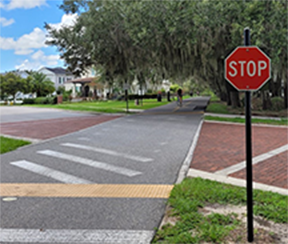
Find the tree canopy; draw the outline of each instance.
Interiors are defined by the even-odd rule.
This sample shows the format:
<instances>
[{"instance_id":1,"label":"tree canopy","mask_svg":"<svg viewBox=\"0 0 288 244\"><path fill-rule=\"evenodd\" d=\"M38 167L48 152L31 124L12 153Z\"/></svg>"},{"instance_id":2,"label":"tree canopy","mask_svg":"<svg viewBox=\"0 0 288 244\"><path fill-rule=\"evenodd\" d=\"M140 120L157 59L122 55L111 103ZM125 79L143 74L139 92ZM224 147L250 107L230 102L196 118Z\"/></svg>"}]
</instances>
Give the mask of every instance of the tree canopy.
<instances>
[{"instance_id":1,"label":"tree canopy","mask_svg":"<svg viewBox=\"0 0 288 244\"><path fill-rule=\"evenodd\" d=\"M272 61L272 74L274 81L269 83L269 89L273 91L273 95L278 95L281 89L283 79L287 84L287 0L280 0L260 1L256 0L232 1L215 0L211 1L204 0L194 1L117 1L95 0L64 0L61 8L66 12L77 12L79 16L74 26L67 27L57 30L48 25L46 27L50 36L48 44L57 46L61 56L74 74L78 75L91 65L100 66L111 76L127 80L136 75L140 77L144 75L149 76L153 74L166 79L172 78L176 81L192 78L208 84L223 100L230 100L230 92L236 92L224 79L224 59L234 48L243 44L243 31L245 27L249 27L251 31L251 44L258 46L270 56Z\"/></svg>"},{"instance_id":2,"label":"tree canopy","mask_svg":"<svg viewBox=\"0 0 288 244\"><path fill-rule=\"evenodd\" d=\"M15 96L18 91L22 92L25 91L27 84L26 85L26 80L24 79L12 72L10 72L4 75L0 75L0 85L1 97L3 98L6 96L10 96L10 94L13 98L14 101L15 97Z\"/></svg>"}]
</instances>

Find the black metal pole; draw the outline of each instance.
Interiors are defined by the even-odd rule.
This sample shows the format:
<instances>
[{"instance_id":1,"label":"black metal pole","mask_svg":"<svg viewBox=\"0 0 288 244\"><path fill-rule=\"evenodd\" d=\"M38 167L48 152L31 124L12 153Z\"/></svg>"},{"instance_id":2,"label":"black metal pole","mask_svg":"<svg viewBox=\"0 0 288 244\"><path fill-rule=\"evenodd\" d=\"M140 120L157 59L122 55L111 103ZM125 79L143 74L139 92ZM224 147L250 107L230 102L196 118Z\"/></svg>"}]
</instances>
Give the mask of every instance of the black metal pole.
<instances>
[{"instance_id":1,"label":"black metal pole","mask_svg":"<svg viewBox=\"0 0 288 244\"><path fill-rule=\"evenodd\" d=\"M253 242L254 238L253 223L253 181L252 160L252 149L251 116L251 95L250 91L246 91L245 94L245 116L246 138L246 173L247 195L247 236L248 242ZM244 45L246 46L250 46L250 32L249 28L245 28L244 31Z\"/></svg>"},{"instance_id":2,"label":"black metal pole","mask_svg":"<svg viewBox=\"0 0 288 244\"><path fill-rule=\"evenodd\" d=\"M128 91L129 90L125 89L125 93L126 103L126 113L130 112L129 111L129 109L128 102L129 102L128 99Z\"/></svg>"}]
</instances>

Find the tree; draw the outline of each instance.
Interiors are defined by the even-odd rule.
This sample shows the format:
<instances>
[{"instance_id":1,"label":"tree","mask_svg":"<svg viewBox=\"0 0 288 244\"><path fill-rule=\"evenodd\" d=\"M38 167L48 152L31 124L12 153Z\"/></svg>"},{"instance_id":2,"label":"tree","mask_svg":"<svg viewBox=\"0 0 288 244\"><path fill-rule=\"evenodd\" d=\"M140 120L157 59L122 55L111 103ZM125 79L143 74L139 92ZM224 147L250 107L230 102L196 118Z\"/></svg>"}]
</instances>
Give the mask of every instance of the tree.
<instances>
[{"instance_id":1,"label":"tree","mask_svg":"<svg viewBox=\"0 0 288 244\"><path fill-rule=\"evenodd\" d=\"M15 96L17 92L24 92L26 88L26 80L24 79L12 72L10 72L8 73L0 76L0 84L1 96L7 96L11 95L13 98L13 100L15 100Z\"/></svg>"},{"instance_id":2,"label":"tree","mask_svg":"<svg viewBox=\"0 0 288 244\"><path fill-rule=\"evenodd\" d=\"M58 47L62 57L70 69L76 75L84 71L86 67L99 65L114 78L126 81L135 76L143 83L143 73L150 78L155 75L166 79L171 78L180 83L192 77L196 80L208 85L222 100L235 107L239 106L239 94L224 78L224 59L236 47L243 44L243 29L248 26L251 30L251 42L265 51L272 59L272 69L277 81L269 84L269 88L275 96L279 94L279 90L286 75L287 54L286 50L287 36L287 22L283 20L287 14L287 2L283 0L260 1L256 0L238 1L205 0L193 1L129 1L79 0L75 1L65 0L61 8L67 12L80 13L74 26L67 27L57 30L48 25L46 27L50 35L50 39L47 43Z\"/></svg>"},{"instance_id":3,"label":"tree","mask_svg":"<svg viewBox=\"0 0 288 244\"><path fill-rule=\"evenodd\" d=\"M28 79L29 79L30 83L31 91L36 93L37 97L41 96L45 96L54 92L55 90L54 84L50 79L49 80L45 74L37 72L32 72Z\"/></svg>"}]
</instances>

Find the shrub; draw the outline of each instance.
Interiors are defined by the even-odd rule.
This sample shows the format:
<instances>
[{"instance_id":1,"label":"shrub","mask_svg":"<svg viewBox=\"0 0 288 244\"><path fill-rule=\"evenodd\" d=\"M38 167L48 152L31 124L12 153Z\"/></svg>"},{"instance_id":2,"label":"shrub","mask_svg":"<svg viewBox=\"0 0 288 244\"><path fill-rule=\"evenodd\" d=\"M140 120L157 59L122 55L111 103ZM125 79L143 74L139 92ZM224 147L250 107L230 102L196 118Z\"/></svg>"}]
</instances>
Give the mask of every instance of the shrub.
<instances>
[{"instance_id":1,"label":"shrub","mask_svg":"<svg viewBox=\"0 0 288 244\"><path fill-rule=\"evenodd\" d=\"M254 110L261 111L263 107L263 102L261 97L256 97L252 98L252 109ZM242 103L243 103L243 108L245 105L245 98L244 96Z\"/></svg>"},{"instance_id":2,"label":"shrub","mask_svg":"<svg viewBox=\"0 0 288 244\"><path fill-rule=\"evenodd\" d=\"M35 98L35 104L47 104L47 98L45 97L39 97Z\"/></svg>"},{"instance_id":3,"label":"shrub","mask_svg":"<svg viewBox=\"0 0 288 244\"><path fill-rule=\"evenodd\" d=\"M53 97L37 97L35 100L35 104L56 104L57 102L57 97L55 96Z\"/></svg>"},{"instance_id":4,"label":"shrub","mask_svg":"<svg viewBox=\"0 0 288 244\"><path fill-rule=\"evenodd\" d=\"M65 93L63 95L63 101L69 101L69 94Z\"/></svg>"},{"instance_id":5,"label":"shrub","mask_svg":"<svg viewBox=\"0 0 288 244\"><path fill-rule=\"evenodd\" d=\"M35 104L35 99L33 98L26 98L23 100L23 104Z\"/></svg>"},{"instance_id":6,"label":"shrub","mask_svg":"<svg viewBox=\"0 0 288 244\"><path fill-rule=\"evenodd\" d=\"M52 96L54 97L47 97L46 100L46 104L57 104L57 96Z\"/></svg>"},{"instance_id":7,"label":"shrub","mask_svg":"<svg viewBox=\"0 0 288 244\"><path fill-rule=\"evenodd\" d=\"M270 108L274 111L279 111L283 109L284 109L284 99L280 97L275 97L271 98L272 107Z\"/></svg>"}]
</instances>

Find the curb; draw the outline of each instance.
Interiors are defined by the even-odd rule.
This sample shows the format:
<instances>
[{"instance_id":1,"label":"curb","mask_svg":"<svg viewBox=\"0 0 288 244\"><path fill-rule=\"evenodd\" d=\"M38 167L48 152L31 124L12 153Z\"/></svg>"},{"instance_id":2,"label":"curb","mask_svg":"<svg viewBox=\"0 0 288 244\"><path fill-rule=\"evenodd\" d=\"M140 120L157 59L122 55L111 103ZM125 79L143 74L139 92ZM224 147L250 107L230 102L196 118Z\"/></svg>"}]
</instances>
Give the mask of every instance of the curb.
<instances>
[{"instance_id":1,"label":"curb","mask_svg":"<svg viewBox=\"0 0 288 244\"><path fill-rule=\"evenodd\" d=\"M227 176L219 175L216 174L190 168L188 172L187 177L194 177L192 178L199 177L205 179L207 179L219 182L233 185L242 187L246 187L246 180L236 178ZM253 189L257 189L265 191L269 191L288 196L288 189L277 187L272 186L261 183L253 182Z\"/></svg>"},{"instance_id":2,"label":"curb","mask_svg":"<svg viewBox=\"0 0 288 244\"><path fill-rule=\"evenodd\" d=\"M195 134L195 135L190 147L185 159L184 160L182 166L179 171L177 180L176 180L175 184L177 184L181 183L186 176L188 172L190 164L192 160L194 151L196 147L200 134L200 132L202 128L203 122L204 122L203 117L202 119Z\"/></svg>"}]
</instances>

